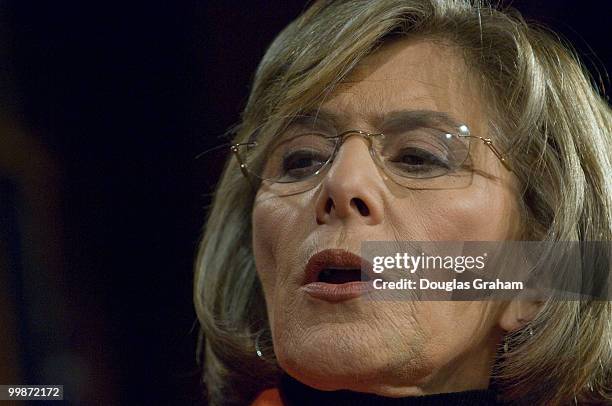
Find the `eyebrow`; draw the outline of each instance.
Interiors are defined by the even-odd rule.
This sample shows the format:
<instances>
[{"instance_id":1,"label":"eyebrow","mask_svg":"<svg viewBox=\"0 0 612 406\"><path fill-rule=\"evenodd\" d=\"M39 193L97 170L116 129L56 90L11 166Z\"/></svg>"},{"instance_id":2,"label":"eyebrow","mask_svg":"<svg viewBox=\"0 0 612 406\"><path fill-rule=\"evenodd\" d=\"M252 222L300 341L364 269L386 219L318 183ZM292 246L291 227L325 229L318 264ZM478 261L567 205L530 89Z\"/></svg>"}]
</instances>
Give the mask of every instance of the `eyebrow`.
<instances>
[{"instance_id":1,"label":"eyebrow","mask_svg":"<svg viewBox=\"0 0 612 406\"><path fill-rule=\"evenodd\" d=\"M392 130L403 129L407 127L439 125L457 127L463 123L459 121L448 113L432 110L396 110L381 114L374 114L367 118L368 123L382 132ZM294 125L333 131L349 129L351 120L349 116L343 113L336 113L326 109L319 109L299 113L291 121L290 126Z\"/></svg>"}]
</instances>

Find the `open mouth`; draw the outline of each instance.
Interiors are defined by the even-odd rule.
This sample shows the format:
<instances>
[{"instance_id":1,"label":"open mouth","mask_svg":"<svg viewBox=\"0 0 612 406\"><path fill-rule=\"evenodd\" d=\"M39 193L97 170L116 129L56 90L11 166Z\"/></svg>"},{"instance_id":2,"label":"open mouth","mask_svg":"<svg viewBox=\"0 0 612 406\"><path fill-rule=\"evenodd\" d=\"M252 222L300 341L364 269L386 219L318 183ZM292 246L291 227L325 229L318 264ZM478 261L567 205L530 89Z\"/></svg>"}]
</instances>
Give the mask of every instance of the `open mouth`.
<instances>
[{"instance_id":1,"label":"open mouth","mask_svg":"<svg viewBox=\"0 0 612 406\"><path fill-rule=\"evenodd\" d=\"M301 289L313 298L333 303L343 302L360 296L371 290L369 271L372 267L368 261L348 251L339 249L326 249L312 256L306 265L303 285Z\"/></svg>"},{"instance_id":2,"label":"open mouth","mask_svg":"<svg viewBox=\"0 0 612 406\"><path fill-rule=\"evenodd\" d=\"M304 284L316 282L338 285L354 282L362 282L370 280L367 272L362 272L362 269L367 269L368 262L359 256L345 250L337 249L326 249L312 256L309 260L305 268L305 277Z\"/></svg>"}]
</instances>

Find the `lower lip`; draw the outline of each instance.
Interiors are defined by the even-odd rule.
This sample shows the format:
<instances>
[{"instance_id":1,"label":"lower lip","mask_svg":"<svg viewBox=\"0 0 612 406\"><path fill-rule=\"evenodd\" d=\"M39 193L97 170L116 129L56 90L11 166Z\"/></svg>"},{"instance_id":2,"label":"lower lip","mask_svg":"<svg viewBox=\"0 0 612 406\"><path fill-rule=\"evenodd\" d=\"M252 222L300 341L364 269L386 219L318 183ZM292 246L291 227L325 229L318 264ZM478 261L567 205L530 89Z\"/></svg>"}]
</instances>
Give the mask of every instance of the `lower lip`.
<instances>
[{"instance_id":1,"label":"lower lip","mask_svg":"<svg viewBox=\"0 0 612 406\"><path fill-rule=\"evenodd\" d=\"M333 284L322 282L313 282L303 286L300 288L313 297L331 302L339 302L355 298L361 296L372 288L371 283L366 281L356 281L340 284Z\"/></svg>"}]
</instances>

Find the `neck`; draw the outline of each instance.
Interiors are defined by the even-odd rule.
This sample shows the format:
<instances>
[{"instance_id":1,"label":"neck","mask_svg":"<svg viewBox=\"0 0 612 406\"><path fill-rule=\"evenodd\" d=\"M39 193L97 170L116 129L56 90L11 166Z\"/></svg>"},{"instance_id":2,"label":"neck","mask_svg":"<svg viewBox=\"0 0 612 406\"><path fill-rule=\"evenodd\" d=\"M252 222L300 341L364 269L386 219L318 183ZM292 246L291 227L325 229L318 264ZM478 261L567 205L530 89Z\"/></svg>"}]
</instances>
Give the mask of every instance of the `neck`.
<instances>
[{"instance_id":1,"label":"neck","mask_svg":"<svg viewBox=\"0 0 612 406\"><path fill-rule=\"evenodd\" d=\"M285 374L281 378L279 389L285 405L289 406L312 405L322 406L329 405L335 405L340 406L345 405L360 406L375 405L392 406L396 405L419 406L448 405L496 405L496 393L491 390L478 390L413 397L393 398L364 393L345 390L331 391L321 391L308 386Z\"/></svg>"}]
</instances>

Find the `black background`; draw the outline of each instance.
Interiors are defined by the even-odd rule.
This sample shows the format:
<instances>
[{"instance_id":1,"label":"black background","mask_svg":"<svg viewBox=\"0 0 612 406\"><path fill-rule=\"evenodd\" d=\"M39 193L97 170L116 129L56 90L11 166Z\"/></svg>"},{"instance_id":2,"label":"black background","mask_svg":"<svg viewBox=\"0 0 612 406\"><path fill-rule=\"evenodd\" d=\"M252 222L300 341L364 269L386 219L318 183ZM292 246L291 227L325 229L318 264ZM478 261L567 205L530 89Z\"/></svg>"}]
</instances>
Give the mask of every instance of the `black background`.
<instances>
[{"instance_id":1,"label":"black background","mask_svg":"<svg viewBox=\"0 0 612 406\"><path fill-rule=\"evenodd\" d=\"M175 2L95 2L7 1L0 5L6 77L2 113L42 144L59 168L59 221L63 231L57 239L63 253L62 294L70 310L64 316L69 325L65 345L89 360L90 376L82 401L103 398L114 404L177 404L201 401L195 357L195 315L192 305L192 264L207 205L222 162L195 158L198 153L223 142L218 138L236 121L246 100L254 69L274 36L305 7L302 1L206 2L187 1ZM526 16L547 24L571 39L594 73L610 66L608 13L601 9L606 2L589 2L552 0L513 2ZM38 363L44 355L37 352L22 330L20 359L23 365L23 383L41 383ZM60 328L49 323L48 329Z\"/></svg>"}]
</instances>

